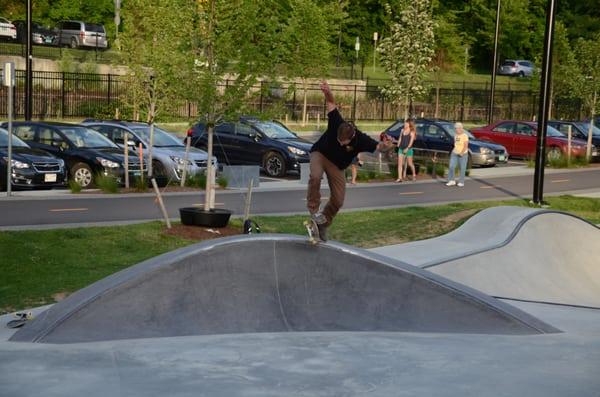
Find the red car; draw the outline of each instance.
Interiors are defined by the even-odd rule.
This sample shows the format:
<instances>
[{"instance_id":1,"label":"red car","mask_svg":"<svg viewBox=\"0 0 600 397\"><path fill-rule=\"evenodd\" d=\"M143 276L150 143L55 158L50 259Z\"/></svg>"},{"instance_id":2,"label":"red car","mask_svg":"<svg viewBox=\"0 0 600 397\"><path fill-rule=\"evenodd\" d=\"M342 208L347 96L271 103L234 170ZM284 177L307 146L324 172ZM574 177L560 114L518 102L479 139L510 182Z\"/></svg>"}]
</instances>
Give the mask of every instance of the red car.
<instances>
[{"instance_id":1,"label":"red car","mask_svg":"<svg viewBox=\"0 0 600 397\"><path fill-rule=\"evenodd\" d=\"M488 141L505 146L512 157L526 158L535 156L537 135L537 122L504 120L481 128L471 129L472 134L482 141ZM567 153L568 142L567 137L553 127L548 125L546 143L546 150L548 157L557 157ZM571 152L572 156L585 156L587 142L579 139L572 139L571 146ZM592 156L598 156L597 150L594 146L592 149Z\"/></svg>"}]
</instances>

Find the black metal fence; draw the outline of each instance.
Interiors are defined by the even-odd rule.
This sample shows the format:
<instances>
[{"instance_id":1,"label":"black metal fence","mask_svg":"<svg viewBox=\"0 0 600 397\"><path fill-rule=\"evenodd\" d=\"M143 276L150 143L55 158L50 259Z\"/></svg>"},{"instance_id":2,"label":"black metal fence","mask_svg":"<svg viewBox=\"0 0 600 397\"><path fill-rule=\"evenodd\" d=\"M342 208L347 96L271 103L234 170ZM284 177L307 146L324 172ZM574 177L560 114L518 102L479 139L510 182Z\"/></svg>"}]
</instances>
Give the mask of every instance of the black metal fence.
<instances>
[{"instance_id":1,"label":"black metal fence","mask_svg":"<svg viewBox=\"0 0 600 397\"><path fill-rule=\"evenodd\" d=\"M127 92L127 82L123 76L77 73L45 72L35 71L33 75L33 117L40 119L55 118L114 117L117 108L123 117L128 117L124 96ZM412 114L417 116L434 117L471 122L487 121L489 93L486 89L471 88L464 83L455 88L431 88L426 96L412 104ZM308 122L326 118L326 105L317 83L304 86L294 84L281 84L274 88L265 90L263 84L253 89L261 94L249 96L248 103L256 112L275 110L279 112L279 117L298 121L305 117ZM354 82L346 84L332 84L332 89L343 114L350 119L379 121L394 120L403 116L404 108L389 102L380 91L384 81L369 80L365 82ZM533 91L496 89L494 119L517 119L532 120L537 113L538 97ZM554 118L569 119L580 119L582 115L582 102L578 100L564 100L559 98L554 101L552 114ZM16 74L16 86L14 90L14 114L18 117L24 117L25 101L25 71L19 70ZM198 117L197 105L187 102L161 117L171 119L194 119ZM0 90L0 116L7 116L7 88L2 86ZM303 102L306 90L306 110Z\"/></svg>"}]
</instances>

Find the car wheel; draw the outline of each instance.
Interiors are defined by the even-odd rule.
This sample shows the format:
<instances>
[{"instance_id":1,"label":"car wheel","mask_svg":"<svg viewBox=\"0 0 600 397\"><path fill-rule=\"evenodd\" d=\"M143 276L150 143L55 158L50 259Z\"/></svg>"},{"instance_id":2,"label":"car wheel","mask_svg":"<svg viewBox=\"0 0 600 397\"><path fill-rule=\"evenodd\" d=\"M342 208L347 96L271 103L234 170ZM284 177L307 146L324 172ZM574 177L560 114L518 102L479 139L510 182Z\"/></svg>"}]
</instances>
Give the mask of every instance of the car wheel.
<instances>
[{"instance_id":1,"label":"car wheel","mask_svg":"<svg viewBox=\"0 0 600 397\"><path fill-rule=\"evenodd\" d=\"M168 184L169 180L166 170L166 169L163 164L159 161L154 160L152 164L153 171L153 175L159 187L164 187Z\"/></svg>"},{"instance_id":2,"label":"car wheel","mask_svg":"<svg viewBox=\"0 0 600 397\"><path fill-rule=\"evenodd\" d=\"M281 177L285 176L286 172L286 168L285 161L282 155L278 153L274 152L270 152L265 155L263 163L263 167L268 175L272 177Z\"/></svg>"},{"instance_id":3,"label":"car wheel","mask_svg":"<svg viewBox=\"0 0 600 397\"><path fill-rule=\"evenodd\" d=\"M70 43L70 47L74 49L78 48L78 44L76 39L75 38L71 38Z\"/></svg>"},{"instance_id":4,"label":"car wheel","mask_svg":"<svg viewBox=\"0 0 600 397\"><path fill-rule=\"evenodd\" d=\"M83 188L88 188L93 186L93 174L91 168L87 164L81 163L77 163L72 169L71 173L74 180L76 182Z\"/></svg>"},{"instance_id":5,"label":"car wheel","mask_svg":"<svg viewBox=\"0 0 600 397\"><path fill-rule=\"evenodd\" d=\"M552 147L551 147L547 154L547 158L549 161L552 160L557 160L562 156L562 152L560 149L560 148L554 146Z\"/></svg>"},{"instance_id":6,"label":"car wheel","mask_svg":"<svg viewBox=\"0 0 600 397\"><path fill-rule=\"evenodd\" d=\"M518 74L518 76L522 78L523 77L525 77L525 73L522 71L521 70Z\"/></svg>"}]
</instances>

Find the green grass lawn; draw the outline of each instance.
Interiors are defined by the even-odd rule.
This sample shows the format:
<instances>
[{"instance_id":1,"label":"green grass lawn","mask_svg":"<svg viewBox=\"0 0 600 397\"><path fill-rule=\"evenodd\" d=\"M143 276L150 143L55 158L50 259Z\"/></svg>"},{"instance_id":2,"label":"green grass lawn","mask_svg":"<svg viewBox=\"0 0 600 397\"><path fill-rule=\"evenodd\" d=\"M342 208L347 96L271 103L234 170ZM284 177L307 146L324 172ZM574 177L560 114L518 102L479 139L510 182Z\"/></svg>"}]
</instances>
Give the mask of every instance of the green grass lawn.
<instances>
[{"instance_id":1,"label":"green grass lawn","mask_svg":"<svg viewBox=\"0 0 600 397\"><path fill-rule=\"evenodd\" d=\"M29 231L0 231L0 313L4 313L54 302L73 292L113 273L149 258L193 243L192 241L166 235L160 221L142 224L125 226ZM329 232L329 238L359 247L369 248L435 237L453 230L479 210L498 205L529 206L524 199L499 202L478 202L367 211L345 212L339 214ZM561 196L547 198L551 208L571 212L596 224L600 223L600 199ZM305 230L302 223L306 215L292 216L265 216L256 218L263 232L305 235ZM232 221L232 226L240 227L241 222L237 219Z\"/></svg>"}]
</instances>

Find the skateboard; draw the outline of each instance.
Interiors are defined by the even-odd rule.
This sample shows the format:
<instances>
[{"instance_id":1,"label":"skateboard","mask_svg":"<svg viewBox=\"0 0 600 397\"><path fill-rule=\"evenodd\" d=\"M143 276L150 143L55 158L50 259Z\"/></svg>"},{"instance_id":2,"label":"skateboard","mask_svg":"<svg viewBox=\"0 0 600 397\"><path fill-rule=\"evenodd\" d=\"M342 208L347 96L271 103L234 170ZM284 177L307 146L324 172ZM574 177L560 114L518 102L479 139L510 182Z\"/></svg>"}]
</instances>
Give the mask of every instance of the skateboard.
<instances>
[{"instance_id":1,"label":"skateboard","mask_svg":"<svg viewBox=\"0 0 600 397\"><path fill-rule=\"evenodd\" d=\"M21 327L28 321L34 318L31 312L18 312L20 313L15 313L16 319L10 321L6 324L8 328L17 328Z\"/></svg>"},{"instance_id":2,"label":"skateboard","mask_svg":"<svg viewBox=\"0 0 600 397\"><path fill-rule=\"evenodd\" d=\"M312 220L306 220L302 223L306 228L308 235L310 244L316 245L323 240L320 237L319 230L317 224L314 220L310 219Z\"/></svg>"}]
</instances>

